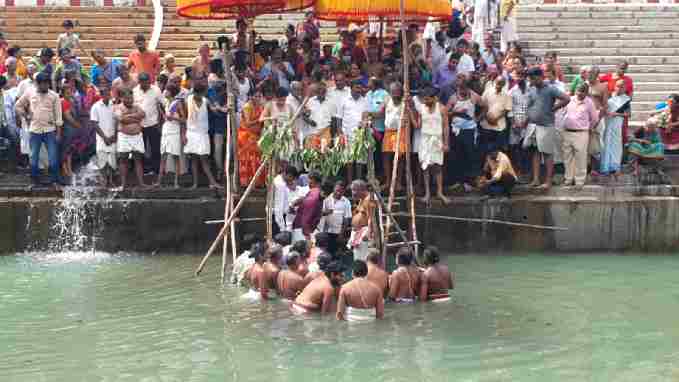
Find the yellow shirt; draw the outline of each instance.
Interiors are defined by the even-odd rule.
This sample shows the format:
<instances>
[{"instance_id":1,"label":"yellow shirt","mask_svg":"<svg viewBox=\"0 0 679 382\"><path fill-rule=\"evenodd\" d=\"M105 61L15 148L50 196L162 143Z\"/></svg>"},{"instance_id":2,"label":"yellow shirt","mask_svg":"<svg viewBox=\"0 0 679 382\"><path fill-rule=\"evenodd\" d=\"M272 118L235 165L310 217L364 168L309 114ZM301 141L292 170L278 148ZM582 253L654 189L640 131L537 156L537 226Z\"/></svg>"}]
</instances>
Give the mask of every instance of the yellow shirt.
<instances>
[{"instance_id":1,"label":"yellow shirt","mask_svg":"<svg viewBox=\"0 0 679 382\"><path fill-rule=\"evenodd\" d=\"M500 180L503 174L509 174L516 179L517 177L510 160L507 155L501 152L498 152L497 157L497 162L495 163L491 162L491 166L495 166L493 175L492 180L496 181Z\"/></svg>"}]
</instances>

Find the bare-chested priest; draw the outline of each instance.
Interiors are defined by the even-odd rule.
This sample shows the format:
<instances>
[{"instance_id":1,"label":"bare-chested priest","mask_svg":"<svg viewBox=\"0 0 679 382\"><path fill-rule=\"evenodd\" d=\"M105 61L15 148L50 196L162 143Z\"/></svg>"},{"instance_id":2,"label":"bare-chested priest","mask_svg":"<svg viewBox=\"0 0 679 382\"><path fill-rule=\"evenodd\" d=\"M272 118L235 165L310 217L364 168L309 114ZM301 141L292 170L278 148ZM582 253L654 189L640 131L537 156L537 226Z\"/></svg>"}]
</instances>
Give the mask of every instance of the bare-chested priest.
<instances>
[{"instance_id":1,"label":"bare-chested priest","mask_svg":"<svg viewBox=\"0 0 679 382\"><path fill-rule=\"evenodd\" d=\"M291 305L291 310L295 313L305 313L318 312L325 314L332 312L334 307L337 290L341 285L343 281L343 270L340 262L333 261L328 264L319 265L323 274L319 276L309 283Z\"/></svg>"},{"instance_id":2,"label":"bare-chested priest","mask_svg":"<svg viewBox=\"0 0 679 382\"><path fill-rule=\"evenodd\" d=\"M440 256L436 247L427 247L423 253L424 261L427 268L423 274L419 292L419 297L420 301L441 301L450 299L449 290L454 288L454 284L452 275L447 265L440 263Z\"/></svg>"},{"instance_id":3,"label":"bare-chested priest","mask_svg":"<svg viewBox=\"0 0 679 382\"><path fill-rule=\"evenodd\" d=\"M381 320L384 316L384 297L382 291L374 284L367 279L368 271L368 266L363 260L355 260L353 264L353 279L341 287L339 294L336 316L338 320L361 321L376 318Z\"/></svg>"},{"instance_id":4,"label":"bare-chested priest","mask_svg":"<svg viewBox=\"0 0 679 382\"><path fill-rule=\"evenodd\" d=\"M413 263L413 256L411 250L407 247L401 247L397 253L397 260L398 268L392 274L389 281L390 290L389 295L390 300L399 303L415 303L420 289L421 277L421 272Z\"/></svg>"},{"instance_id":5,"label":"bare-chested priest","mask_svg":"<svg viewBox=\"0 0 679 382\"><path fill-rule=\"evenodd\" d=\"M300 266L302 259L299 253L293 251L288 254L286 261L287 269L280 271L277 278L277 286L279 297L287 299L294 300L307 284L300 271Z\"/></svg>"}]
</instances>

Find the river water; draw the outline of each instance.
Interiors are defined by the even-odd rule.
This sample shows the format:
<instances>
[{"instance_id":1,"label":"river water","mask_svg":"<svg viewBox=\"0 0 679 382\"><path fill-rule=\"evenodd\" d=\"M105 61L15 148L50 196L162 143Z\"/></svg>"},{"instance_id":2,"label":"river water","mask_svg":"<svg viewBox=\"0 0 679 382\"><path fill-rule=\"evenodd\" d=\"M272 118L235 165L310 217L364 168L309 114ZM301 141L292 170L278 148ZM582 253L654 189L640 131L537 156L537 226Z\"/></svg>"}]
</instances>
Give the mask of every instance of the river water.
<instances>
[{"instance_id":1,"label":"river water","mask_svg":"<svg viewBox=\"0 0 679 382\"><path fill-rule=\"evenodd\" d=\"M329 318L291 316L283 303L248 303L238 297L245 291L234 287L219 288L219 258L212 259L201 277L191 275L200 259L194 256L147 256L82 252L54 254L28 254L0 257L0 375L1 381L352 381L679 381L679 256L590 255L450 256L447 261L456 272L457 286L452 303L387 306L385 321L364 323L337 322Z\"/></svg>"}]
</instances>

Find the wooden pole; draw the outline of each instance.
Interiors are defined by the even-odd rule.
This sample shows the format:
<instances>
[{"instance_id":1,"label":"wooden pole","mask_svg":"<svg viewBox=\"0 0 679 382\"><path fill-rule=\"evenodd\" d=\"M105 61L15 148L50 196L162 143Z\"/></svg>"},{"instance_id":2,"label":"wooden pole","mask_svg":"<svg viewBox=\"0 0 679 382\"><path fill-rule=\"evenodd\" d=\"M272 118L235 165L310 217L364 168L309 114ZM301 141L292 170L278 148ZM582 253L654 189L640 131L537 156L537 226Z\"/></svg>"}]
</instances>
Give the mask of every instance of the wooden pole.
<instances>
[{"instance_id":1,"label":"wooden pole","mask_svg":"<svg viewBox=\"0 0 679 382\"><path fill-rule=\"evenodd\" d=\"M227 109L226 122L226 147L227 147L225 160L224 164L226 197L225 204L224 220L227 220L232 208L231 172L230 169L231 150L230 149L232 137L230 126L230 110ZM228 242L226 234L225 234L223 242L221 277L222 286L225 282L225 276L227 264ZM229 226L229 230L233 233L233 221ZM228 99L231 98L227 96L227 108L229 103ZM227 79L227 87L231 82Z\"/></svg>"},{"instance_id":2,"label":"wooden pole","mask_svg":"<svg viewBox=\"0 0 679 382\"><path fill-rule=\"evenodd\" d=\"M382 17L380 17L379 22L379 50L378 57L381 63L382 59L383 61L384 43L384 22Z\"/></svg>"},{"instance_id":3,"label":"wooden pole","mask_svg":"<svg viewBox=\"0 0 679 382\"><path fill-rule=\"evenodd\" d=\"M264 160L260 165L254 176L233 210L230 214L224 225L220 231L217 238L214 241L195 272L196 275L199 275L208 259L216 249L219 243L224 237L229 226L235 218L252 190L254 189L255 181L260 175L264 169L268 164L268 160Z\"/></svg>"},{"instance_id":4,"label":"wooden pole","mask_svg":"<svg viewBox=\"0 0 679 382\"><path fill-rule=\"evenodd\" d=\"M407 54L408 44L406 39L405 18L405 9L404 0L400 0L400 6L401 36L402 40L401 47L402 52L403 82L403 90L401 118L397 133L390 188L389 196L386 210L386 214L390 214L394 199L395 187L398 171L400 148L400 141L404 123L404 119L409 118L407 111L407 104L406 100L409 95L408 68L408 63ZM387 244L390 231L391 222L387 220L383 234L382 262L386 265L386 257L388 248Z\"/></svg>"}]
</instances>

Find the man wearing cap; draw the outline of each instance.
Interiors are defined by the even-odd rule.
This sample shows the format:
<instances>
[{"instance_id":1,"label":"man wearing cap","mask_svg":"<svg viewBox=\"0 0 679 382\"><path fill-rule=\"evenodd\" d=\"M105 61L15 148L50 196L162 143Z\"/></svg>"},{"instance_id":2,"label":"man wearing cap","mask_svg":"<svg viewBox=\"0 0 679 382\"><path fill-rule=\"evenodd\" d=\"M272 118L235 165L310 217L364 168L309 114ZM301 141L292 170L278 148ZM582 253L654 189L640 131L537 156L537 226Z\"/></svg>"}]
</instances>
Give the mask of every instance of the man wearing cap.
<instances>
[{"instance_id":1,"label":"man wearing cap","mask_svg":"<svg viewBox=\"0 0 679 382\"><path fill-rule=\"evenodd\" d=\"M50 76L45 73L39 73L36 77L37 91L25 92L16 104L16 111L18 116L24 118L27 122L30 133L31 165L31 178L34 186L39 183L40 170L38 165L40 150L43 144L48 148L50 183L59 189L61 181L59 175L60 165L59 161L58 142L61 138L63 124L61 103L58 95L49 89L50 83Z\"/></svg>"},{"instance_id":2,"label":"man wearing cap","mask_svg":"<svg viewBox=\"0 0 679 382\"><path fill-rule=\"evenodd\" d=\"M137 49L133 51L129 54L127 62L131 73L135 79L139 74L144 73L148 74L152 83L154 83L156 77L160 71L160 58L158 52L147 50L145 37L142 33L138 33L134 39L134 43Z\"/></svg>"},{"instance_id":3,"label":"man wearing cap","mask_svg":"<svg viewBox=\"0 0 679 382\"><path fill-rule=\"evenodd\" d=\"M42 72L46 73L51 82L54 67L52 61L55 55L54 51L50 48L42 48L39 53L39 56L31 59L30 63L33 63L36 67L36 73Z\"/></svg>"},{"instance_id":4,"label":"man wearing cap","mask_svg":"<svg viewBox=\"0 0 679 382\"><path fill-rule=\"evenodd\" d=\"M531 186L546 190L551 188L554 169L553 155L559 150L557 132L555 128L555 112L570 103L570 97L553 86L549 86L544 83L542 69L538 67L530 68L527 73L531 87L529 93L527 116L529 129L535 129L538 150L533 155L532 165L533 173L533 179ZM544 181L540 186L540 154L544 160L546 172Z\"/></svg>"}]
</instances>

